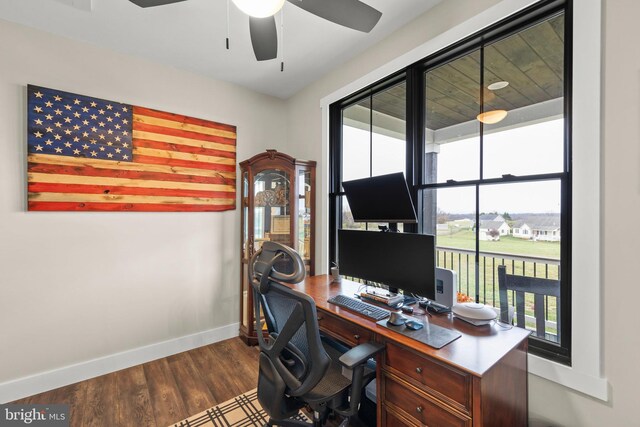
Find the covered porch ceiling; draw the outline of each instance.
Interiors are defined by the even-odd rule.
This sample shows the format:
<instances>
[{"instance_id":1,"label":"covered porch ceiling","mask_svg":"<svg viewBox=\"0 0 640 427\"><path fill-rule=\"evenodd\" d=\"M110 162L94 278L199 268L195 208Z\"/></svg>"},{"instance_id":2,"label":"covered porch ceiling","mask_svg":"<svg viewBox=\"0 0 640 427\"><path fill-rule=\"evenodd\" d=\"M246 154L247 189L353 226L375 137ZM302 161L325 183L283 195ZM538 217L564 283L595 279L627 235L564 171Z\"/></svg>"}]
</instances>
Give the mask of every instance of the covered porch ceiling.
<instances>
[{"instance_id":1,"label":"covered porch ceiling","mask_svg":"<svg viewBox=\"0 0 640 427\"><path fill-rule=\"evenodd\" d=\"M427 72L425 96L427 139L431 142L445 142L478 132L480 127L477 118L483 102L485 111L505 109L509 113L506 119L497 124L485 127L486 132L559 117L563 114L564 52L564 15L559 15L484 47L484 71L481 67L481 50L474 51ZM374 131L396 137L404 137L404 126L406 106L406 87L404 82L373 95L373 102L368 98L344 110L345 124L368 130L370 119L369 110L372 106ZM508 87L492 90L488 86L498 82L508 82ZM484 83L481 90L481 74Z\"/></svg>"}]
</instances>

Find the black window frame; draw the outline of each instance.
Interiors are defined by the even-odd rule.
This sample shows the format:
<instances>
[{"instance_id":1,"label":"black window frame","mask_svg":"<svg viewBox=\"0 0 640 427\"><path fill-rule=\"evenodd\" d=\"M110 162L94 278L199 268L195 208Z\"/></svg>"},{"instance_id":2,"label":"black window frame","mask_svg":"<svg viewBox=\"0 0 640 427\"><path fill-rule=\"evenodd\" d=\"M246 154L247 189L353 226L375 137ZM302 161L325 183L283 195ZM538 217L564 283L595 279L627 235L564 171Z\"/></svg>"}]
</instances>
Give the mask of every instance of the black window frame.
<instances>
[{"instance_id":1,"label":"black window frame","mask_svg":"<svg viewBox=\"0 0 640 427\"><path fill-rule=\"evenodd\" d=\"M477 196L480 186L524 182L540 182L546 180L559 180L561 189L561 223L562 235L560 253L560 270L561 290L560 307L562 319L560 332L562 337L560 345L534 337L529 338L529 352L566 365L571 365L571 250L572 231L571 226L572 204L571 137L572 69L572 0L544 0L512 15L474 34L428 56L330 105L329 114L329 264L337 261L337 231L341 221L343 192L341 188L342 176L342 111L352 105L404 80L406 84L406 168L405 173L412 198L420 217L418 224L404 224L404 231L422 232L422 197L418 196L422 190L463 186L475 186ZM500 178L481 178L467 181L426 184L421 181L424 174L425 130L425 72L510 35L560 13L564 14L564 171L519 177L506 175ZM476 196L476 224L479 216L479 200ZM476 238L476 268L478 263L479 243ZM482 136L480 142L480 163L482 164Z\"/></svg>"}]
</instances>

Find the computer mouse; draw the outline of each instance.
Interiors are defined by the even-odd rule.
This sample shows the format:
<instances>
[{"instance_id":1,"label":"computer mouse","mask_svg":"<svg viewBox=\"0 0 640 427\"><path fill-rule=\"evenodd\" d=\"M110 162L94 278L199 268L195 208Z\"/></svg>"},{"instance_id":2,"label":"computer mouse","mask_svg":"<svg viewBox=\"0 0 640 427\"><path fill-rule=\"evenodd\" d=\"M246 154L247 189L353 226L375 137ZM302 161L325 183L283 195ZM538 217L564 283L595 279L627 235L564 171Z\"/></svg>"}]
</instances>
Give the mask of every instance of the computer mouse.
<instances>
[{"instance_id":1,"label":"computer mouse","mask_svg":"<svg viewBox=\"0 0 640 427\"><path fill-rule=\"evenodd\" d=\"M414 330L418 330L424 327L423 323L420 322L415 320L410 320L404 323L407 329Z\"/></svg>"}]
</instances>

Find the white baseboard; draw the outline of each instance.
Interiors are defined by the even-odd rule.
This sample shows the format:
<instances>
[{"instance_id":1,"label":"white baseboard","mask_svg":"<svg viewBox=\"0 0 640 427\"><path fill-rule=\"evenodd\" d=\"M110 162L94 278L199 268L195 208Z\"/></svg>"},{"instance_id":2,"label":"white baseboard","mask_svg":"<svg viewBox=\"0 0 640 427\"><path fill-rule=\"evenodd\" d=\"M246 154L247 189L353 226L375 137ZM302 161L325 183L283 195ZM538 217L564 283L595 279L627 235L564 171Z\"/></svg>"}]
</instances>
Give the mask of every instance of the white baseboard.
<instances>
[{"instance_id":1,"label":"white baseboard","mask_svg":"<svg viewBox=\"0 0 640 427\"><path fill-rule=\"evenodd\" d=\"M5 382L0 384L0 403L5 403L53 389L151 361L220 341L238 336L239 322L193 334L102 357L84 362Z\"/></svg>"}]
</instances>

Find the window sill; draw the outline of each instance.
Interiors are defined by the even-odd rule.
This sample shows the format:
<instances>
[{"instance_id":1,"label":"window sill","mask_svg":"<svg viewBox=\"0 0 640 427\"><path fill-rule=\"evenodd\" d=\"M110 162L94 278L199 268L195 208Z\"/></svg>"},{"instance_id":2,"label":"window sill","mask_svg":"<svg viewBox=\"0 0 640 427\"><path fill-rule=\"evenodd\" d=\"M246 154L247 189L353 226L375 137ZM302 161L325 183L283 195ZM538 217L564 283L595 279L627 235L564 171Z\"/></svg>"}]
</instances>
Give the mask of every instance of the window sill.
<instances>
[{"instance_id":1,"label":"window sill","mask_svg":"<svg viewBox=\"0 0 640 427\"><path fill-rule=\"evenodd\" d=\"M528 370L530 374L536 375L564 386L585 394L603 401L608 401L608 383L606 379L598 376L594 376L587 373L578 371L574 368L551 361L535 355L528 354Z\"/></svg>"}]
</instances>

